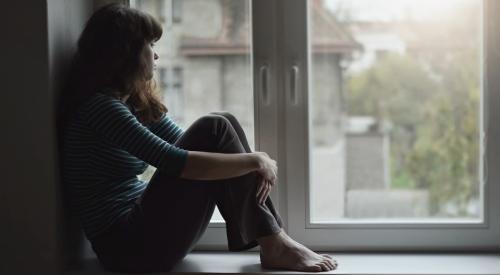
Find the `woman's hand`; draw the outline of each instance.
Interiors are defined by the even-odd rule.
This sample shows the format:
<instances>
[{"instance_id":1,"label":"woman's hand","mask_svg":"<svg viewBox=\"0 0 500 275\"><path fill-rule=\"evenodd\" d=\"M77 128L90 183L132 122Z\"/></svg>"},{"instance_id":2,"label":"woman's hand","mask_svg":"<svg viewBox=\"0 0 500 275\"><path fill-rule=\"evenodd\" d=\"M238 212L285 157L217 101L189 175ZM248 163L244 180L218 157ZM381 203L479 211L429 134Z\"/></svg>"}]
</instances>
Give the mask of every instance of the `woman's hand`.
<instances>
[{"instance_id":1,"label":"woman's hand","mask_svg":"<svg viewBox=\"0 0 500 275\"><path fill-rule=\"evenodd\" d=\"M258 188L256 196L259 204L264 204L264 203L267 199L267 198L271 191L272 185L270 181L265 180L261 177Z\"/></svg>"},{"instance_id":2,"label":"woman's hand","mask_svg":"<svg viewBox=\"0 0 500 275\"><path fill-rule=\"evenodd\" d=\"M257 172L260 176L260 178L256 195L259 204L263 204L267 199L272 187L277 183L277 164L275 160L271 159L267 153L263 152L256 152L257 156L258 156L259 168Z\"/></svg>"}]
</instances>

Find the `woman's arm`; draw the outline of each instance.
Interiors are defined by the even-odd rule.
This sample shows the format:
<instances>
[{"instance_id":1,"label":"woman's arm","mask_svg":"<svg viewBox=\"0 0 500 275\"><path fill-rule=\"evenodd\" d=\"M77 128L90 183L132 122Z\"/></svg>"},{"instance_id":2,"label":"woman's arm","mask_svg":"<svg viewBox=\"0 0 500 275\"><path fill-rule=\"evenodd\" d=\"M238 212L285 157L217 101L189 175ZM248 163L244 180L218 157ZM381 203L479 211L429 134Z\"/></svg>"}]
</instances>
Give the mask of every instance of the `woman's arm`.
<instances>
[{"instance_id":1,"label":"woman's arm","mask_svg":"<svg viewBox=\"0 0 500 275\"><path fill-rule=\"evenodd\" d=\"M184 130L178 125L169 117L164 113L158 122L152 124L147 126L151 132L158 136L167 142L173 144L181 137L184 132Z\"/></svg>"},{"instance_id":2,"label":"woman's arm","mask_svg":"<svg viewBox=\"0 0 500 275\"><path fill-rule=\"evenodd\" d=\"M219 153L214 153L195 151L189 151L185 165L180 177L185 179L206 180L214 180L223 179L241 176L254 171L259 173L263 178L273 182L276 180L277 170L276 162L270 158L267 154L262 152L229 154Z\"/></svg>"},{"instance_id":3,"label":"woman's arm","mask_svg":"<svg viewBox=\"0 0 500 275\"><path fill-rule=\"evenodd\" d=\"M118 147L164 172L169 176L178 177L183 169L188 153L188 151L170 144L153 133L137 120L137 119L123 102L109 95L98 93L82 104L81 109L80 116L95 132L100 138L111 142Z\"/></svg>"}]
</instances>

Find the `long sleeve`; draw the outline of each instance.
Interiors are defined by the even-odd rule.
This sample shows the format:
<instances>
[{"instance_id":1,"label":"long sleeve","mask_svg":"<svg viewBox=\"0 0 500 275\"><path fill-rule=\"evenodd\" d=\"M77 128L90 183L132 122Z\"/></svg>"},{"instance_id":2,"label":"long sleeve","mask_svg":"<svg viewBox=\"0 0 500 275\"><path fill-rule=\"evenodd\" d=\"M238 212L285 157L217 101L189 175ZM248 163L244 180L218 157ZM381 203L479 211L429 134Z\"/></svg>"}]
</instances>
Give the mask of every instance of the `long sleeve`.
<instances>
[{"instance_id":1,"label":"long sleeve","mask_svg":"<svg viewBox=\"0 0 500 275\"><path fill-rule=\"evenodd\" d=\"M82 117L95 132L136 157L174 177L179 176L184 167L188 152L185 150L174 146L153 133L148 128L141 124L124 103L119 100L108 95L98 93L82 105ZM171 138L166 139L171 140Z\"/></svg>"},{"instance_id":2,"label":"long sleeve","mask_svg":"<svg viewBox=\"0 0 500 275\"><path fill-rule=\"evenodd\" d=\"M170 118L164 113L159 121L152 124L147 127L153 132L153 133L169 143L173 144L181 137L184 132L182 128L179 126Z\"/></svg>"}]
</instances>

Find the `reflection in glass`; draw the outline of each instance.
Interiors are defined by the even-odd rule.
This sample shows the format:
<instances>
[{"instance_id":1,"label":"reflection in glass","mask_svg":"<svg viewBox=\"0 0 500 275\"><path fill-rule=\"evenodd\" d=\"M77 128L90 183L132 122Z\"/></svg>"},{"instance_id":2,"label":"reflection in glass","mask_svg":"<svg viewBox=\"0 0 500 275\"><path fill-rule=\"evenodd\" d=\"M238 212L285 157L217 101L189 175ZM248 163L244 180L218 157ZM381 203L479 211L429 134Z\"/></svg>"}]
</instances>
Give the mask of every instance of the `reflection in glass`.
<instances>
[{"instance_id":1,"label":"reflection in glass","mask_svg":"<svg viewBox=\"0 0 500 275\"><path fill-rule=\"evenodd\" d=\"M379 220L393 221L474 220L482 217L479 144L480 126L480 98L481 0L469 0L411 1L407 0L309 0L310 26L311 89L310 178L310 222L358 221Z\"/></svg>"}]
</instances>

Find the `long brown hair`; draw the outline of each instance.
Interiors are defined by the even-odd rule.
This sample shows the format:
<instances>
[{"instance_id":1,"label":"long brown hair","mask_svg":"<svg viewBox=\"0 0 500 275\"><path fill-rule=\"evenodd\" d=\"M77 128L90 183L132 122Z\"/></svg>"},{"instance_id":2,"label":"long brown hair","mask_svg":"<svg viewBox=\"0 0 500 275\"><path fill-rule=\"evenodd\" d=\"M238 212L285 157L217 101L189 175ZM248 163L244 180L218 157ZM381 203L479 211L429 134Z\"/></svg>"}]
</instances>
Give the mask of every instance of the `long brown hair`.
<instances>
[{"instance_id":1,"label":"long brown hair","mask_svg":"<svg viewBox=\"0 0 500 275\"><path fill-rule=\"evenodd\" d=\"M153 79L147 80L144 62L139 55L146 44L159 39L162 34L162 28L158 21L147 13L118 4L110 4L101 8L91 16L78 40L77 49L72 62L68 77L60 98L58 124L59 131L63 127L82 102L96 93L106 93L119 98L128 95L127 104L131 107L141 123L147 124L158 120L167 109L161 102L156 91L156 85Z\"/></svg>"}]
</instances>

